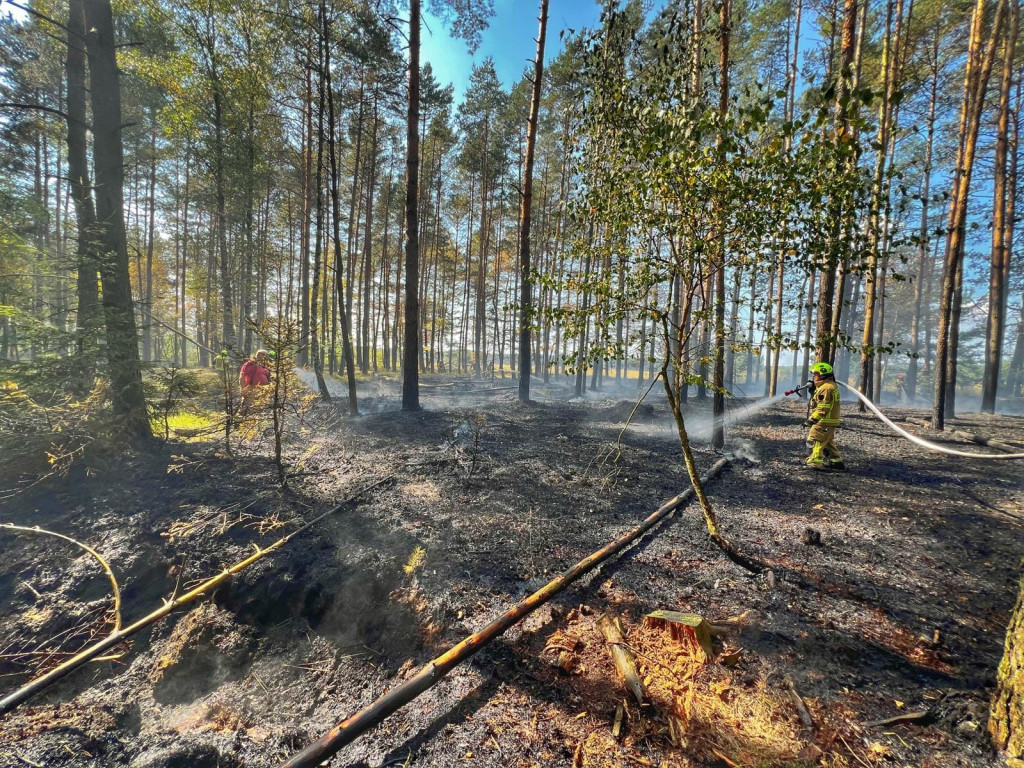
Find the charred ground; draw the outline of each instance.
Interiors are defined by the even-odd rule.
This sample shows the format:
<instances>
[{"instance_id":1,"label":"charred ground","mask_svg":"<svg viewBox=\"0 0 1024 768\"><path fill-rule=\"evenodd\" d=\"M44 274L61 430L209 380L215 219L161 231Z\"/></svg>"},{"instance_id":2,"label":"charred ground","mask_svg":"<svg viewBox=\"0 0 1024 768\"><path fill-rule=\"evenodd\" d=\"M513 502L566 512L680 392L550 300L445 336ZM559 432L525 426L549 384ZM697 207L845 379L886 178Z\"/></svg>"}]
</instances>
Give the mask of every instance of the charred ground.
<instances>
[{"instance_id":1,"label":"charred ground","mask_svg":"<svg viewBox=\"0 0 1024 768\"><path fill-rule=\"evenodd\" d=\"M289 454L294 476L285 490L277 484L268 441L246 443L228 457L211 444L175 444L143 452L21 492L0 505L0 519L62 532L98 548L121 580L126 622L265 545L372 481L394 478L243 573L210 599L139 634L118 659L95 663L0 720L0 765L152 767L274 765L580 559L621 534L687 485L674 430L657 398L623 433L625 391L576 402L559 388L539 389L537 404L521 406L510 389L439 380L424 389L424 412L400 413L393 383L377 382L362 400L366 415L352 422L322 405L291 431ZM333 760L335 766L448 766L749 765L829 765L996 766L984 734L989 692L1000 656L1024 538L1024 497L1018 462L962 460L923 452L848 406L839 440L850 471L836 474L803 471L802 406L784 400L731 426L728 449L738 457L708 488L727 534L744 552L772 564L779 577L751 578L708 542L699 513L693 506L545 607ZM792 747L769 755L745 750L740 724L718 715L693 724L692 737L674 745L657 707L627 705L624 736L612 738L609 726L624 696L593 621L603 611L622 617L657 690L661 643L640 625L645 613L661 608L699 613L712 621L740 617L728 639L730 664L701 667L692 679L735 707L763 693L766 719ZM32 670L108 631L109 585L91 557L51 538L0 531L0 682L5 693L28 679ZM1024 440L1024 419L968 416L954 426L1006 439ZM926 724L865 727L869 721L930 709ZM573 657L569 673L557 669L555 650L569 643ZM802 726L789 683L805 700L813 728ZM694 401L687 416L698 435L708 406ZM698 459L704 469L717 457L698 439ZM820 532L821 545L803 543L807 528Z\"/></svg>"}]
</instances>

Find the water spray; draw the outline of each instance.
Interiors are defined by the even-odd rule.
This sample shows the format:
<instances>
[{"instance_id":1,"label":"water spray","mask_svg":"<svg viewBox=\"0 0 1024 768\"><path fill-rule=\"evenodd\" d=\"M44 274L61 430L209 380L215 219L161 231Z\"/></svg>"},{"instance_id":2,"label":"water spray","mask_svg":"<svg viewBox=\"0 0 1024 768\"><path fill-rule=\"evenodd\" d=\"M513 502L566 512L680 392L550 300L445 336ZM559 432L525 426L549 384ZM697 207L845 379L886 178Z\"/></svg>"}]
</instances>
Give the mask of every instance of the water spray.
<instances>
[{"instance_id":1,"label":"water spray","mask_svg":"<svg viewBox=\"0 0 1024 768\"><path fill-rule=\"evenodd\" d=\"M955 450L926 440L905 430L893 422L883 414L881 410L860 392L844 383L837 381L836 383L856 396L884 423L898 434L925 449L963 458L999 460L1014 459L1024 459L1024 453L994 454L981 454ZM787 395L795 393L800 394L812 383L808 383L785 393Z\"/></svg>"}]
</instances>

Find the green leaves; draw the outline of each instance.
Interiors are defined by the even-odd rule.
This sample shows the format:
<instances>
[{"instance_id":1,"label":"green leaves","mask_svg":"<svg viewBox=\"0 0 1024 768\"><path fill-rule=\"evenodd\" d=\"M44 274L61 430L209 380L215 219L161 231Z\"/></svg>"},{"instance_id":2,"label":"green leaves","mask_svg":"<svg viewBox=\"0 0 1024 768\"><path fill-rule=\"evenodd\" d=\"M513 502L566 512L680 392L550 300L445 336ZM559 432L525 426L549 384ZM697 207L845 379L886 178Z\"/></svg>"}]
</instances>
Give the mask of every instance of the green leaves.
<instances>
[{"instance_id":1,"label":"green leaves","mask_svg":"<svg viewBox=\"0 0 1024 768\"><path fill-rule=\"evenodd\" d=\"M681 25L649 25L610 9L603 27L589 37L581 79L589 95L582 109L577 193L570 208L574 270L558 287L572 297L562 308L568 335L592 333L593 341L574 352L573 364L581 367L621 351L608 341L609 326L621 317L643 315L659 329L661 361L676 368L679 383L697 383L694 367L711 363L706 355L680 351L698 342L690 336L714 313L707 286L722 269L730 276L752 275L752 285L765 282L783 260L788 281L796 281L834 256L833 224L840 212L862 202L867 181L853 162L861 153L856 122L841 142L835 139L830 91L804 93L805 111L785 118L779 114L787 91L765 92L750 88L721 114L717 94L694 89L689 74L694 55L688 29ZM775 296L754 293L745 303L751 313L765 311ZM848 95L850 104L874 98L869 88ZM857 249L858 233L849 238Z\"/></svg>"}]
</instances>

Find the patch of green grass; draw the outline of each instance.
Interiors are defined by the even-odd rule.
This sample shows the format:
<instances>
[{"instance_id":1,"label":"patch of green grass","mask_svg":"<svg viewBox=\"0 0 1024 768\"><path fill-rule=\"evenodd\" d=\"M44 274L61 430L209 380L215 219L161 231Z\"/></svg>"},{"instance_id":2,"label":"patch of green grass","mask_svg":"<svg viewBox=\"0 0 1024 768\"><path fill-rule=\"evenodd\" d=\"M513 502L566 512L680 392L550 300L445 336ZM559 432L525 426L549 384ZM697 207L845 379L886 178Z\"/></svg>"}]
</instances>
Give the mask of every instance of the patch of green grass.
<instances>
[{"instance_id":1,"label":"patch of green grass","mask_svg":"<svg viewBox=\"0 0 1024 768\"><path fill-rule=\"evenodd\" d=\"M208 440L212 434L220 431L221 425L216 415L206 411L175 413L168 418L168 424L172 436L187 442ZM162 435L164 426L161 419L151 419L152 428L155 434Z\"/></svg>"}]
</instances>

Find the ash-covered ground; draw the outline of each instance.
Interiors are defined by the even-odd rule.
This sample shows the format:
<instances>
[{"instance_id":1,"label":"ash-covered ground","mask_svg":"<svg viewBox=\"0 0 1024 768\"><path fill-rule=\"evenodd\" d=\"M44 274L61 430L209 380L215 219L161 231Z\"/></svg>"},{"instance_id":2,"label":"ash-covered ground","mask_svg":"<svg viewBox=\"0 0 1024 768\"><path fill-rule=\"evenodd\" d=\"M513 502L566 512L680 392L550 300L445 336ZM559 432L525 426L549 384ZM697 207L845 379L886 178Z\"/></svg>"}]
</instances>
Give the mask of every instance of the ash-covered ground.
<instances>
[{"instance_id":1,"label":"ash-covered ground","mask_svg":"<svg viewBox=\"0 0 1024 768\"><path fill-rule=\"evenodd\" d=\"M266 436L239 444L231 457L217 443L174 443L48 481L2 502L0 520L58 531L98 549L119 579L126 625L374 482L391 478L239 575L213 594L135 636L113 659L92 663L0 720L0 765L142 768L273 766L581 559L620 535L688 486L674 425L656 388L626 429L634 387L592 393L574 401L568 387L535 385L536 404L518 404L513 381L425 380L421 413L401 413L396 382L382 380L362 387L360 419L350 419L324 404L290 427L286 450L293 477L281 488ZM726 451L734 460L707 488L726 534L743 552L772 566L772 576L754 577L726 558L708 539L700 511L692 504L627 551L573 586L336 757L333 766L450 766L746 765L734 739L671 738L655 711L628 707L624 734L608 737L623 692L592 619L608 611L632 629L657 608L697 613L716 623L733 618L728 668L716 666L716 691L766 690L777 704L797 690L813 723L804 725L794 699L769 714L792 732L792 753L778 749L770 765L996 766L985 734L988 702L1016 590L1024 533L1024 489L1019 462L962 459L923 452L847 402L838 441L850 470L826 474L803 469L805 404L789 398L764 407L734 401ZM109 632L110 587L94 558L60 539L0 530L0 692L7 693L88 640ZM1024 441L1024 418L968 415L950 426L1004 440ZM707 445L708 404L692 398L686 414L702 471L719 458ZM558 668L550 637L576 637L578 658L567 672ZM866 723L922 710L927 719L875 727ZM889 417L928 418L925 412L887 406ZM936 438L963 451L992 452L947 436ZM809 527L822 543L805 543Z\"/></svg>"}]
</instances>

